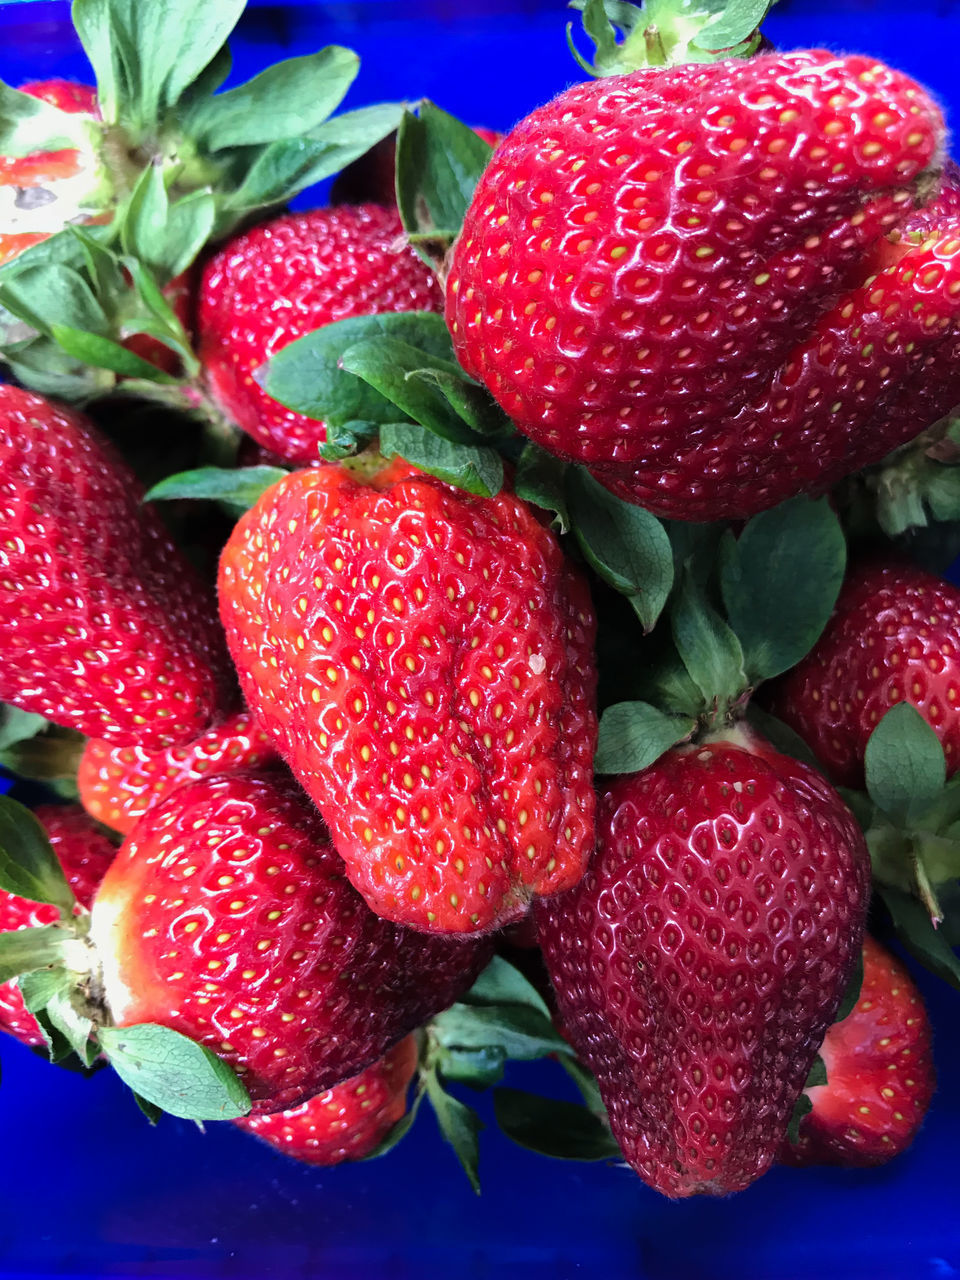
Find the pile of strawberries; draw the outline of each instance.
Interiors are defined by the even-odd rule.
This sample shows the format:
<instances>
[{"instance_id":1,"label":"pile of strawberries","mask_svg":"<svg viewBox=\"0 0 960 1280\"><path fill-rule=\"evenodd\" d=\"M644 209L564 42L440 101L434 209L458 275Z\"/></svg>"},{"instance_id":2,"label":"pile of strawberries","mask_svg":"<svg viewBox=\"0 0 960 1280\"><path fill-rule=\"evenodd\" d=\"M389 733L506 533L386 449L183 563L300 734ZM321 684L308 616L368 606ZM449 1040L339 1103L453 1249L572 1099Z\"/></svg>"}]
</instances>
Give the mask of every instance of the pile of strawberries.
<instances>
[{"instance_id":1,"label":"pile of strawberries","mask_svg":"<svg viewBox=\"0 0 960 1280\"><path fill-rule=\"evenodd\" d=\"M553 1057L580 1091L582 1106L494 1088L496 1116L510 1138L549 1155L622 1158L665 1196L744 1189L775 1162L877 1165L912 1142L934 1092L929 1023L908 971L865 928L890 935L955 986L960 971L960 592L942 578L960 523L960 186L940 110L919 84L866 56L765 50L751 5L654 26L641 9L586 0L584 21L598 48L590 75L498 139L427 103L332 114L357 70L349 50L330 48L222 90L240 0L177 0L187 34L157 44L152 0L75 0L74 19L97 76L97 90L56 81L0 90L0 356L0 762L56 794L36 811L0 799L0 1026L53 1058L117 1070L146 1114L229 1120L290 1154L322 1165L381 1153L402 1137L425 1097L476 1186L478 1118L455 1090L499 1086L509 1058ZM342 169L330 208L284 213L292 194Z\"/></svg>"}]
</instances>

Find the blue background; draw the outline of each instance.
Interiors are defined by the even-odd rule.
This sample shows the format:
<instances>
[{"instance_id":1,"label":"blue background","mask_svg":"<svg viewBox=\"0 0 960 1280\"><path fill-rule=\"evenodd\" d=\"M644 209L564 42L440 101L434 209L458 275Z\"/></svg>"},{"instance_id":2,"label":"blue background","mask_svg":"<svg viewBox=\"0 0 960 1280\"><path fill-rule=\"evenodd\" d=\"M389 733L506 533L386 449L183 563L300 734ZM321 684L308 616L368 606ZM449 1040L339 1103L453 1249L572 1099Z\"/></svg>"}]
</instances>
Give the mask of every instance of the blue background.
<instances>
[{"instance_id":1,"label":"blue background","mask_svg":"<svg viewBox=\"0 0 960 1280\"><path fill-rule=\"evenodd\" d=\"M0 1276L273 1277L415 1277L437 1271L468 1280L498 1271L527 1280L563 1280L579 1276L643 1280L938 1280L960 1274L960 1227L956 1167L960 1142L960 1037L957 993L921 975L934 1023L940 1085L927 1124L911 1150L886 1169L870 1172L775 1170L734 1200L670 1203L653 1194L626 1168L549 1162L514 1148L497 1134L485 1099L478 1105L489 1126L481 1141L482 1199L474 1197L426 1108L402 1146L379 1162L324 1171L297 1166L228 1126L210 1125L204 1135L187 1122L166 1119L151 1131L118 1081L105 1071L89 1081L48 1066L10 1039L2 1043L0 1218ZM336 41L357 49L364 63L348 104L427 96L471 122L503 129L578 77L564 45L561 3L385 0L378 3L253 6L233 42L237 74L246 77L271 60ZM915 74L960 120L960 86L956 81L957 5L923 0L911 5L844 1L840 3L782 3L767 22L768 35L782 47L810 44L874 53ZM85 75L63 3L0 4L0 75L14 85L28 78ZM514 1068L507 1082L568 1096L560 1069L549 1064Z\"/></svg>"}]
</instances>

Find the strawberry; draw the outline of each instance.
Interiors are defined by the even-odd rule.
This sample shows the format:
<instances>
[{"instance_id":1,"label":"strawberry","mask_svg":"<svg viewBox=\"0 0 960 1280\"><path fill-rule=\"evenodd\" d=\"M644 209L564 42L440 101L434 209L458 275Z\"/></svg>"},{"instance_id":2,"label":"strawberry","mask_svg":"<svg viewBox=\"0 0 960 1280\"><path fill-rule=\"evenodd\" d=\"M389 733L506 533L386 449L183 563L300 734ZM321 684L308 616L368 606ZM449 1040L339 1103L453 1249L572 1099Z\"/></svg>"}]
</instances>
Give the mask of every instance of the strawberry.
<instances>
[{"instance_id":1,"label":"strawberry","mask_svg":"<svg viewBox=\"0 0 960 1280\"><path fill-rule=\"evenodd\" d=\"M126 840L94 899L90 934L102 964L104 997L116 1026L149 1023L171 1027L208 1047L241 1073L257 1114L285 1110L357 1073L467 989L491 952L488 944L424 937L378 919L345 880L341 863L320 820L290 780L239 773L188 784L148 811Z\"/></svg>"},{"instance_id":2,"label":"strawberry","mask_svg":"<svg viewBox=\"0 0 960 1280\"><path fill-rule=\"evenodd\" d=\"M116 847L100 827L78 805L45 805L35 809L35 816L44 828L68 882L82 908L89 908L97 888L116 853ZM0 1027L28 1045L41 1045L44 1038L36 1019L26 1010L18 987L12 982L0 985ZM55 923L60 915L55 907L30 901L0 888L0 933Z\"/></svg>"},{"instance_id":3,"label":"strawberry","mask_svg":"<svg viewBox=\"0 0 960 1280\"><path fill-rule=\"evenodd\" d=\"M225 695L228 665L212 601L172 543L153 508L141 506L142 488L85 416L15 387L2 385L0 395L0 698L61 724L119 745L136 743L150 752L193 739L210 724Z\"/></svg>"},{"instance_id":4,"label":"strawberry","mask_svg":"<svg viewBox=\"0 0 960 1280\"><path fill-rule=\"evenodd\" d=\"M869 888L869 861L862 834L835 792L813 770L777 753L751 731L739 727L693 746L673 748L648 770L616 779L600 794L596 858L578 888L537 908L543 952L566 1032L598 1082L613 1132L627 1160L647 1183L670 1197L738 1191L762 1174L774 1159L823 1034L834 1016L859 951Z\"/></svg>"},{"instance_id":5,"label":"strawberry","mask_svg":"<svg viewBox=\"0 0 960 1280\"><path fill-rule=\"evenodd\" d=\"M203 777L250 769L261 769L274 759L270 741L247 712L241 712L213 727L192 742L157 752L148 752L135 745L118 747L99 739L87 740L79 766L77 781L81 802L89 814L112 829L128 834L142 815L178 788Z\"/></svg>"},{"instance_id":6,"label":"strawberry","mask_svg":"<svg viewBox=\"0 0 960 1280\"><path fill-rule=\"evenodd\" d=\"M798 1143L782 1145L778 1158L785 1163L804 1165L824 1163L858 1167L885 1163L908 1147L916 1135L927 1111L935 1086L930 1026L921 998L904 966L868 935L863 944L863 985L853 1012L829 1029L820 1050L827 1077L826 1084L811 1086L805 1091L813 1107L800 1122Z\"/></svg>"},{"instance_id":7,"label":"strawberry","mask_svg":"<svg viewBox=\"0 0 960 1280\"><path fill-rule=\"evenodd\" d=\"M261 1115L234 1121L237 1126L268 1143L292 1158L311 1164L328 1166L363 1158L376 1148L405 1113L407 1088L417 1068L418 1052L416 1037L409 1035L359 1074L311 1098L296 1108L270 1115Z\"/></svg>"},{"instance_id":8,"label":"strawberry","mask_svg":"<svg viewBox=\"0 0 960 1280\"><path fill-rule=\"evenodd\" d=\"M746 517L797 493L819 491L918 434L960 398L955 352L960 311L960 228L955 224L871 278L871 253L881 237L900 228L924 195L935 195L945 129L939 110L916 83L870 58L809 51L641 71L573 87L520 123L500 146L478 184L453 255L447 283L447 316L458 355L467 372L483 381L522 431L559 457L582 462L613 492L662 516L701 521Z\"/></svg>"},{"instance_id":9,"label":"strawberry","mask_svg":"<svg viewBox=\"0 0 960 1280\"><path fill-rule=\"evenodd\" d=\"M830 622L811 652L769 690L768 707L802 736L837 783L853 787L863 786L866 743L881 718L895 704L905 700L915 707L934 730L944 749L949 775L960 765L960 589L909 564L872 561L855 566L848 574Z\"/></svg>"},{"instance_id":10,"label":"strawberry","mask_svg":"<svg viewBox=\"0 0 960 1280\"><path fill-rule=\"evenodd\" d=\"M482 499L398 464L360 484L345 466L327 465L290 475L270 488L236 526L220 560L221 615L248 704L323 814L351 880L378 915L430 932L483 932L522 917L532 896L556 893L579 880L593 844L592 757L596 739L593 611L585 583L566 561L554 536L510 493Z\"/></svg>"},{"instance_id":11,"label":"strawberry","mask_svg":"<svg viewBox=\"0 0 960 1280\"><path fill-rule=\"evenodd\" d=\"M441 296L429 270L403 241L398 212L370 204L287 215L260 225L232 239L210 259L203 274L198 307L198 350L208 394L221 413L267 448L298 462L316 461L325 433L324 424L284 408L261 389L257 378L268 359L293 340L333 321L366 314L441 309Z\"/></svg>"}]
</instances>

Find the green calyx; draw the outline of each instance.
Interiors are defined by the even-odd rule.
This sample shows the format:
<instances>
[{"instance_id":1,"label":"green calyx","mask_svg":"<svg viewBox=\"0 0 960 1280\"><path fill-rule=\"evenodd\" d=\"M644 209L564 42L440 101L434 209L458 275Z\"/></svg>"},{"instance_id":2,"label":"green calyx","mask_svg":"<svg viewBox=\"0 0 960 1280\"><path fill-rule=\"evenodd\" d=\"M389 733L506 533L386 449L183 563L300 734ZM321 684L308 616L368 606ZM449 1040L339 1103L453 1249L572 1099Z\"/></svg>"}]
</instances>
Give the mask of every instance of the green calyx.
<instances>
[{"instance_id":1,"label":"green calyx","mask_svg":"<svg viewBox=\"0 0 960 1280\"><path fill-rule=\"evenodd\" d=\"M571 22L566 31L572 55L584 71L598 77L632 72L640 69L672 66L684 63L707 63L733 57L748 57L758 50L761 40L759 28L773 0L647 0L640 6L620 0L570 0L570 7L581 11L584 31L595 46L593 61L588 63L574 44Z\"/></svg>"}]
</instances>

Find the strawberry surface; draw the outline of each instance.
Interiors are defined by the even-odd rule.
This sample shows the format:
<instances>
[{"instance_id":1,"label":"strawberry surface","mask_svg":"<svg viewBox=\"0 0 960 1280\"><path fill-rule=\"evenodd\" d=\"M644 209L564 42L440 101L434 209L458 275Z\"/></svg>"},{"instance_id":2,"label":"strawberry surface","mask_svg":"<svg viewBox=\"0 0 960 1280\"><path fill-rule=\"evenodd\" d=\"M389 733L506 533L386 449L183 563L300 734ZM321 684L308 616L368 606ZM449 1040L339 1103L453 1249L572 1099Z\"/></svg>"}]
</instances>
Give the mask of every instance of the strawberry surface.
<instances>
[{"instance_id":1,"label":"strawberry surface","mask_svg":"<svg viewBox=\"0 0 960 1280\"><path fill-rule=\"evenodd\" d=\"M44 828L67 880L81 908L89 908L97 888L118 850L105 833L78 805L45 805L35 809L35 816ZM40 1045L45 1041L37 1021L25 1008L18 988L13 981L0 985L0 1027L28 1045ZM60 918L56 907L30 901L0 888L0 933L54 923Z\"/></svg>"},{"instance_id":2,"label":"strawberry surface","mask_svg":"<svg viewBox=\"0 0 960 1280\"><path fill-rule=\"evenodd\" d=\"M931 1030L922 999L904 966L868 935L863 944L863 984L852 1013L829 1029L819 1052L827 1071L827 1083L806 1089L813 1109L801 1120L798 1143L784 1142L779 1155L781 1162L799 1165L830 1164L859 1167L884 1163L908 1148L920 1128L936 1085L931 1053Z\"/></svg>"},{"instance_id":3,"label":"strawberry surface","mask_svg":"<svg viewBox=\"0 0 960 1280\"><path fill-rule=\"evenodd\" d=\"M848 574L830 622L810 654L771 688L767 697L769 708L802 736L839 785L863 786L865 746L878 722L894 704L905 701L913 705L935 731L943 747L949 775L960 765L960 589L907 563L871 562L854 566Z\"/></svg>"},{"instance_id":4,"label":"strawberry surface","mask_svg":"<svg viewBox=\"0 0 960 1280\"><path fill-rule=\"evenodd\" d=\"M411 1034L359 1074L287 1111L241 1119L234 1122L238 1127L270 1144L288 1156L306 1163L327 1166L363 1158L376 1148L405 1113L407 1088L416 1070L418 1053L416 1037Z\"/></svg>"},{"instance_id":5,"label":"strawberry surface","mask_svg":"<svg viewBox=\"0 0 960 1280\"><path fill-rule=\"evenodd\" d=\"M190 743L157 752L148 752L137 746L114 746L102 740L90 739L85 745L77 776L80 799L87 812L110 828L125 834L131 831L140 817L179 787L204 777L242 770L262 768L275 760L270 741L247 712L241 712L223 721Z\"/></svg>"},{"instance_id":6,"label":"strawberry surface","mask_svg":"<svg viewBox=\"0 0 960 1280\"><path fill-rule=\"evenodd\" d=\"M185 785L147 813L126 840L94 900L90 933L102 962L105 999L117 1026L148 1022L169 1026L209 1047L239 1072L254 1102L254 1114L285 1110L357 1073L467 989L489 957L491 945L422 936L377 918L349 884L320 818L290 779L235 774Z\"/></svg>"},{"instance_id":7,"label":"strawberry surface","mask_svg":"<svg viewBox=\"0 0 960 1280\"><path fill-rule=\"evenodd\" d=\"M637 72L576 86L527 118L502 142L477 187L453 256L447 284L447 318L465 370L484 382L521 430L556 455L584 463L614 493L668 517L703 521L748 516L798 492L818 491L919 433L960 399L955 353L960 305L960 225L915 246L871 280L871 252L881 238L901 227L923 195L935 194L944 133L940 112L919 85L869 58L810 51Z\"/></svg>"},{"instance_id":8,"label":"strawberry surface","mask_svg":"<svg viewBox=\"0 0 960 1280\"><path fill-rule=\"evenodd\" d=\"M286 409L262 390L257 378L266 361L290 342L333 321L366 314L442 309L442 298L431 272L404 242L399 213L373 204L289 214L258 226L231 240L210 259L203 274L198 309L198 352L208 393L221 412L264 446L295 462L316 460L326 433L323 423Z\"/></svg>"},{"instance_id":9,"label":"strawberry surface","mask_svg":"<svg viewBox=\"0 0 960 1280\"><path fill-rule=\"evenodd\" d=\"M557 541L522 502L505 492L492 499L470 495L404 466L394 466L372 486L358 483L343 466L325 465L290 476L271 488L237 525L222 555L220 574L221 615L248 704L324 815L351 881L379 915L427 931L481 932L522 917L532 896L554 894L578 881L593 846L592 758L596 737L593 609L585 582L566 561Z\"/></svg>"},{"instance_id":10,"label":"strawberry surface","mask_svg":"<svg viewBox=\"0 0 960 1280\"><path fill-rule=\"evenodd\" d=\"M566 1033L597 1080L623 1155L646 1182L669 1197L736 1192L762 1174L774 1158L824 1032L834 1016L859 950L869 890L869 861L862 834L835 792L814 771L778 753L742 728L697 746L674 748L643 773L620 777L600 793L597 854L578 888L537 908L542 946Z\"/></svg>"}]
</instances>

